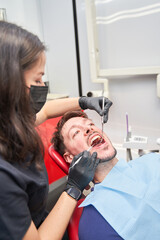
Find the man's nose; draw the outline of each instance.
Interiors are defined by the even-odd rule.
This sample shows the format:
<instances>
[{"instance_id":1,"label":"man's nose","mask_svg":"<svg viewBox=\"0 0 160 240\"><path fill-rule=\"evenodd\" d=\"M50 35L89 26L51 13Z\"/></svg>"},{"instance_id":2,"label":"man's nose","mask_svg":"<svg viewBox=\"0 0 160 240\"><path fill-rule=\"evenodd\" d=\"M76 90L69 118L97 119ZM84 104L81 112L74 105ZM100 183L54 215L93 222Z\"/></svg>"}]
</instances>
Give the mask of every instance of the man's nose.
<instances>
[{"instance_id":1,"label":"man's nose","mask_svg":"<svg viewBox=\"0 0 160 240\"><path fill-rule=\"evenodd\" d=\"M93 130L91 126L89 128L88 126L85 130L85 135L89 135L87 134L91 133L92 129Z\"/></svg>"}]
</instances>

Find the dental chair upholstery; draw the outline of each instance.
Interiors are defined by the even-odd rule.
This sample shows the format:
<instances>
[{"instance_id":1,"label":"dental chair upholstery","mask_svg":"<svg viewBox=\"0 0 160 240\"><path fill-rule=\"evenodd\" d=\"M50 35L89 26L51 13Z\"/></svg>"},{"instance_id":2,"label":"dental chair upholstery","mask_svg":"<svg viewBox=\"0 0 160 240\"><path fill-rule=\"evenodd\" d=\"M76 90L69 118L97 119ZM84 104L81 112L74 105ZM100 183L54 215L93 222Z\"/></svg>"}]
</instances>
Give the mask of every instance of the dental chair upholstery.
<instances>
[{"instance_id":1,"label":"dental chair upholstery","mask_svg":"<svg viewBox=\"0 0 160 240\"><path fill-rule=\"evenodd\" d=\"M79 240L78 233L79 222L83 209L84 208L78 208L78 206L82 203L84 199L83 198L79 200L72 216L70 220L69 224L67 228L68 236L69 236L69 240ZM54 151L54 147L51 145L48 150L49 154L53 160L61 169L64 173L68 175L69 168L69 164L67 164L62 156L55 150Z\"/></svg>"},{"instance_id":2,"label":"dental chair upholstery","mask_svg":"<svg viewBox=\"0 0 160 240\"><path fill-rule=\"evenodd\" d=\"M69 168L69 164L67 164L63 157L53 148L53 145L51 145L48 150L49 152L49 154L53 160L60 168L67 176L68 174Z\"/></svg>"},{"instance_id":3,"label":"dental chair upholstery","mask_svg":"<svg viewBox=\"0 0 160 240\"><path fill-rule=\"evenodd\" d=\"M84 199L83 198L79 200L76 207L70 220L69 224L67 228L69 239L70 240L79 240L78 231L79 226L79 222L83 209L82 207L80 208L77 207L82 203Z\"/></svg>"}]
</instances>

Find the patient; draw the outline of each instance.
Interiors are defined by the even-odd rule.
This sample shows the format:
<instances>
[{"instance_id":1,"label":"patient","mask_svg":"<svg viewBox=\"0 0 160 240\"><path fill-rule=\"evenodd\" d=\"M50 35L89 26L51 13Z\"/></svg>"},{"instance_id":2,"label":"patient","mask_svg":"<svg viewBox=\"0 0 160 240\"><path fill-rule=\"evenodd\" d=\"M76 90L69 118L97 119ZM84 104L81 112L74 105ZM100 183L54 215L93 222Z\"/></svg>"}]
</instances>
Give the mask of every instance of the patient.
<instances>
[{"instance_id":1,"label":"patient","mask_svg":"<svg viewBox=\"0 0 160 240\"><path fill-rule=\"evenodd\" d=\"M128 163L124 160L118 160L116 157L116 151L111 142L104 133L103 138L101 142L101 130L95 126L93 122L89 119L85 113L80 111L66 113L57 125L57 129L52 140L54 147L64 158L69 164L75 155L76 155L92 146L90 153L97 152L100 162L95 172L94 181L95 184L94 189L86 198L81 205L84 208L79 225L79 240L102 240L104 239L115 240L123 239L128 240L159 240L160 232L160 155L155 153L151 153L131 161Z\"/></svg>"}]
</instances>

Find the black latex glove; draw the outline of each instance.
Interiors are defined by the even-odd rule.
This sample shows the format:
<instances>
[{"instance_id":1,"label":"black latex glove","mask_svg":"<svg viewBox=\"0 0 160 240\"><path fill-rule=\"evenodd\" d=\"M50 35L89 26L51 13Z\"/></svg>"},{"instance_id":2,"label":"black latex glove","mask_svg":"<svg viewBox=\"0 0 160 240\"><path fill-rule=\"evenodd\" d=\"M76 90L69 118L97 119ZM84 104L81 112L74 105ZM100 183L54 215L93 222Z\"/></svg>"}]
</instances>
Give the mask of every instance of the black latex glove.
<instances>
[{"instance_id":1,"label":"black latex glove","mask_svg":"<svg viewBox=\"0 0 160 240\"><path fill-rule=\"evenodd\" d=\"M87 109L95 110L101 117L103 115L102 106L103 100L103 96L100 97L80 97L79 102L80 107L84 110ZM109 108L111 107L112 103L108 98L104 97L104 122L105 124L108 120L108 116Z\"/></svg>"},{"instance_id":2,"label":"black latex glove","mask_svg":"<svg viewBox=\"0 0 160 240\"><path fill-rule=\"evenodd\" d=\"M96 168L99 162L99 159L97 159L97 154L95 151L91 156L90 153L91 152L85 151L74 157L69 169L69 172L67 184L65 190L65 191L68 189L73 187L74 188L78 189L82 192L89 183L91 180L92 182L95 172ZM78 159L81 158L80 160Z\"/></svg>"}]
</instances>

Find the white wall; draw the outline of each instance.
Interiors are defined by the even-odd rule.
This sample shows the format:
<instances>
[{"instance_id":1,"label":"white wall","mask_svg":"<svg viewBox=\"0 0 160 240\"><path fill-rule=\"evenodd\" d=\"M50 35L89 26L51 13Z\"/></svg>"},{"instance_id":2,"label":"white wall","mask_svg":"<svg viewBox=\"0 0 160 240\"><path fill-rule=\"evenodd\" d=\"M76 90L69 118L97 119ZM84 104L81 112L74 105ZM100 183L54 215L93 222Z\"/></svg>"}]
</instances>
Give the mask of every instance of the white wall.
<instances>
[{"instance_id":1,"label":"white wall","mask_svg":"<svg viewBox=\"0 0 160 240\"><path fill-rule=\"evenodd\" d=\"M60 93L69 95L71 97L78 97L78 87L77 72L76 57L75 46L74 29L73 20L72 1L60 0L41 0L41 9L43 22L44 36L45 42L48 48L47 57L48 72L48 76L50 83L50 91L53 93Z\"/></svg>"},{"instance_id":2,"label":"white wall","mask_svg":"<svg viewBox=\"0 0 160 240\"><path fill-rule=\"evenodd\" d=\"M153 139L154 143L156 140L156 138L160 137L160 100L156 94L156 76L140 76L136 77L120 78L109 80L109 84L110 98L112 100L113 104L110 111L108 124L105 125L105 130L114 142L122 142L126 134L126 122L125 113L128 112L129 116L129 122L132 127L132 134L137 135L147 136ZM83 80L82 78L83 93L86 94L89 90L93 90L93 83L90 82L90 74L88 52L88 47L86 27L85 10L85 5L84 0L78 0L77 3L80 43L81 65ZM95 112L87 111L90 117L95 120L100 127L100 118Z\"/></svg>"},{"instance_id":3,"label":"white wall","mask_svg":"<svg viewBox=\"0 0 160 240\"><path fill-rule=\"evenodd\" d=\"M44 39L42 25L42 20L40 8L40 4L39 0L0 0L0 8L4 8L6 9L7 21L14 23L26 29L39 37L42 42L44 42ZM48 79L47 68L46 66L45 74L43 77L43 81L47 81Z\"/></svg>"},{"instance_id":4,"label":"white wall","mask_svg":"<svg viewBox=\"0 0 160 240\"><path fill-rule=\"evenodd\" d=\"M37 0L0 0L0 8L5 8L6 10L7 17L7 21L15 23L34 33L35 35L36 33L43 42L43 33L42 29L41 18L39 8L39 1Z\"/></svg>"}]
</instances>

